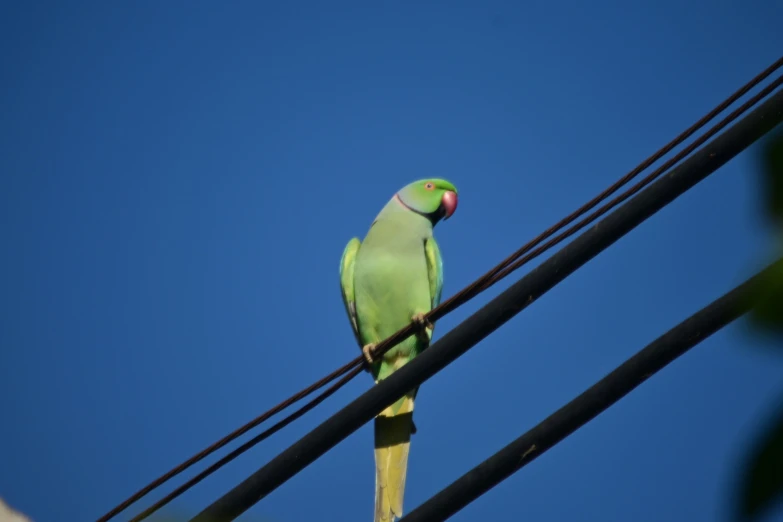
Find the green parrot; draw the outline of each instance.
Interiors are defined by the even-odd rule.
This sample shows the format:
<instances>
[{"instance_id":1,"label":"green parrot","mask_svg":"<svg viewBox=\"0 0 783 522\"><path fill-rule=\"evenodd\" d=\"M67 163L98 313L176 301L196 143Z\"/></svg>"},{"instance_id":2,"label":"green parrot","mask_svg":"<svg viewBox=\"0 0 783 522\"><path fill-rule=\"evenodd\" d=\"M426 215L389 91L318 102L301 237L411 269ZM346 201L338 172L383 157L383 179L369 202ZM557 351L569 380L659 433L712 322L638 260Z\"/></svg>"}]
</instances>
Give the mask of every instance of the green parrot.
<instances>
[{"instance_id":1,"label":"green parrot","mask_svg":"<svg viewBox=\"0 0 783 522\"><path fill-rule=\"evenodd\" d=\"M443 179L427 179L413 182L396 193L373 221L363 243L356 237L348 242L340 261L340 278L343 301L354 333L376 383L386 378L429 346L434 326L424 318L425 314L440 303L443 284L443 266L439 248L433 236L433 226L442 219L448 219L456 210L458 198L456 186ZM401 518L410 439L415 430L412 417L417 388L409 392L379 414L374 421L376 477L374 522L391 522ZM419 326L418 333L409 337L376 360L370 355L375 345L413 321Z\"/></svg>"}]
</instances>

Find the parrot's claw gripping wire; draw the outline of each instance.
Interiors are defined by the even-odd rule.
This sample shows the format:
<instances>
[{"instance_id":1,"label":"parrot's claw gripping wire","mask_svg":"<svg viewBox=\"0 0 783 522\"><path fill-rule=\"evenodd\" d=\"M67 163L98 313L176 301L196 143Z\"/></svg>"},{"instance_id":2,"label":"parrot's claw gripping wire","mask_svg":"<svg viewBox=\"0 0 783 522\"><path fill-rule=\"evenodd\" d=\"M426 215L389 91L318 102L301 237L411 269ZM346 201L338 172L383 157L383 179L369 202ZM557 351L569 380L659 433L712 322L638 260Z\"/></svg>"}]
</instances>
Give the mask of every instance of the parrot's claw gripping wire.
<instances>
[{"instance_id":1,"label":"parrot's claw gripping wire","mask_svg":"<svg viewBox=\"0 0 783 522\"><path fill-rule=\"evenodd\" d=\"M432 331L434 330L434 326L425 315L424 313L418 313L413 315L411 319L418 329L417 333L424 341L429 341L427 330Z\"/></svg>"},{"instance_id":2,"label":"parrot's claw gripping wire","mask_svg":"<svg viewBox=\"0 0 783 522\"><path fill-rule=\"evenodd\" d=\"M373 350L374 351L377 344L375 343L370 343L362 346L362 352L368 367L371 367L374 362L372 355Z\"/></svg>"}]
</instances>

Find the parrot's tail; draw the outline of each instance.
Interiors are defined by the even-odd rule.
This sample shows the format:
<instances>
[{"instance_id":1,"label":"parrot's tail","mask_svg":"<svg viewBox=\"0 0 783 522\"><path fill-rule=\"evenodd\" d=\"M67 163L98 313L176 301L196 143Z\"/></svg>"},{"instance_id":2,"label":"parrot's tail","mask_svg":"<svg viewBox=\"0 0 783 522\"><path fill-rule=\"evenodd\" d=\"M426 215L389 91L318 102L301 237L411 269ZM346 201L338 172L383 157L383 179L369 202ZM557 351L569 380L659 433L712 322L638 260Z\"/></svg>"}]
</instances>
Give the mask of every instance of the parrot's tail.
<instances>
[{"instance_id":1,"label":"parrot's tail","mask_svg":"<svg viewBox=\"0 0 783 522\"><path fill-rule=\"evenodd\" d=\"M385 410L374 420L375 434L376 487L375 500L375 511L374 522L393 522L402 517L403 501L412 426L413 398L409 395L401 399L402 405L394 416L384 416L389 410Z\"/></svg>"}]
</instances>

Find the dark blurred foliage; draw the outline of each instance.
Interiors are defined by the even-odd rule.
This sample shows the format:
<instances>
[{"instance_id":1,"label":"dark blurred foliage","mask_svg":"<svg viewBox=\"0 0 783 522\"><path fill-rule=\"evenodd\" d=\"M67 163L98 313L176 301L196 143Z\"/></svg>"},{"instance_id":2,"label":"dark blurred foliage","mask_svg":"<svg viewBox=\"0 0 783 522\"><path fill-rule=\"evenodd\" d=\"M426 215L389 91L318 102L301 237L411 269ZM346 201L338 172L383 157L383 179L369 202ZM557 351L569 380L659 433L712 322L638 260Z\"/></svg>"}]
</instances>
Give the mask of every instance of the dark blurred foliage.
<instances>
[{"instance_id":1,"label":"dark blurred foliage","mask_svg":"<svg viewBox=\"0 0 783 522\"><path fill-rule=\"evenodd\" d=\"M744 522L758 521L773 511L782 511L783 491L783 396L781 396L758 434L749 443L738 481L736 520ZM783 245L783 126L771 133L761 146L760 171L765 216L773 226L777 247ZM783 384L783 268L765 278L753 297L754 301L749 317L749 322L753 328L773 338L773 345L778 347L781 360L781 380Z\"/></svg>"}]
</instances>

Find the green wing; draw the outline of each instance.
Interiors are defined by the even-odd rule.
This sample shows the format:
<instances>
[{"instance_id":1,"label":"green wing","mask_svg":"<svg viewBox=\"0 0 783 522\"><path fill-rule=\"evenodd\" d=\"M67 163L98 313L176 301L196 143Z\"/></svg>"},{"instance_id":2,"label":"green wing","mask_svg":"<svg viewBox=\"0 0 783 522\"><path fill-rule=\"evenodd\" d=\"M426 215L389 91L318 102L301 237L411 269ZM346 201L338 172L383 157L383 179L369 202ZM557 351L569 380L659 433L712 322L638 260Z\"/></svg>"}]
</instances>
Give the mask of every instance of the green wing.
<instances>
[{"instance_id":1,"label":"green wing","mask_svg":"<svg viewBox=\"0 0 783 522\"><path fill-rule=\"evenodd\" d=\"M361 348L362 345L359 334L355 300L354 285L354 267L356 256L362 243L355 237L348 242L343 253L340 263L340 281L342 297L356 340Z\"/></svg>"},{"instance_id":2,"label":"green wing","mask_svg":"<svg viewBox=\"0 0 783 522\"><path fill-rule=\"evenodd\" d=\"M425 240L425 252L427 264L432 309L440 304L443 285L443 264L439 248L433 236Z\"/></svg>"}]
</instances>

